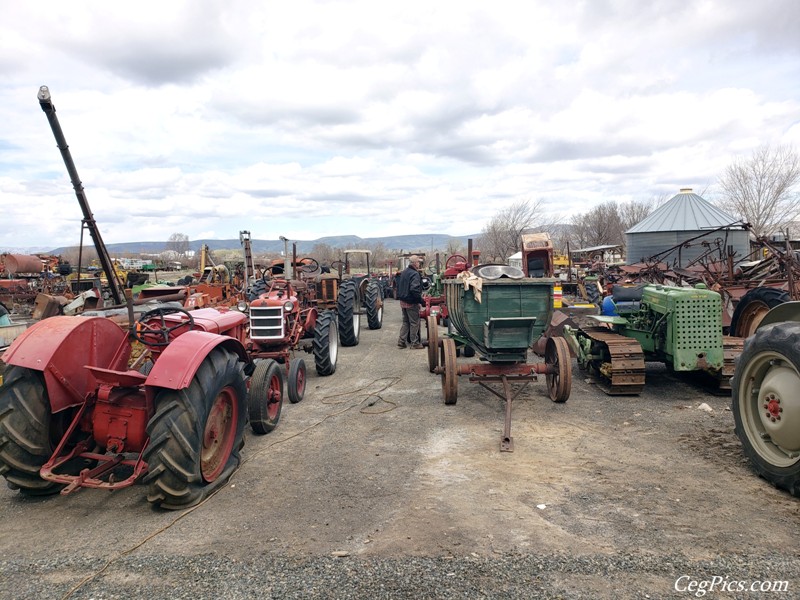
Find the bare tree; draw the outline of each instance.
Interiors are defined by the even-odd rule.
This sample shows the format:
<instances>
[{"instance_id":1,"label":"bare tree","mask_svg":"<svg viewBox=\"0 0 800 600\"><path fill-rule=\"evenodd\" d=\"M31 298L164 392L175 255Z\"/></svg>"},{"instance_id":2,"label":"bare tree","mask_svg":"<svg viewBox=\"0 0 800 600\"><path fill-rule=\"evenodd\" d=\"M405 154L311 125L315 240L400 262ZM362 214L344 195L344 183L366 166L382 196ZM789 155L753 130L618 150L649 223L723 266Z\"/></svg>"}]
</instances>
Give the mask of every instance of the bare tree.
<instances>
[{"instance_id":1,"label":"bare tree","mask_svg":"<svg viewBox=\"0 0 800 600\"><path fill-rule=\"evenodd\" d=\"M312 247L308 255L318 261L322 265L329 266L334 261L338 259L338 254L336 250L328 244L320 242L316 242Z\"/></svg>"},{"instance_id":2,"label":"bare tree","mask_svg":"<svg viewBox=\"0 0 800 600\"><path fill-rule=\"evenodd\" d=\"M618 208L622 233L622 240L624 243L624 233L647 217L652 212L653 208L662 205L667 198L663 195L648 202L642 201L632 201L620 204Z\"/></svg>"},{"instance_id":3,"label":"bare tree","mask_svg":"<svg viewBox=\"0 0 800 600\"><path fill-rule=\"evenodd\" d=\"M720 207L743 219L751 225L753 233L758 236L771 235L800 216L800 195L794 190L800 180L800 159L794 148L789 146L771 147L767 145L758 148L749 159L737 158L727 168L719 183L722 189L722 197Z\"/></svg>"},{"instance_id":4,"label":"bare tree","mask_svg":"<svg viewBox=\"0 0 800 600\"><path fill-rule=\"evenodd\" d=\"M526 230L547 231L555 224L555 220L544 216L542 209L543 204L542 200L522 200L515 203L495 215L485 226L478 241L478 246L482 253L482 262L505 262L506 258L521 249L521 234Z\"/></svg>"},{"instance_id":5,"label":"bare tree","mask_svg":"<svg viewBox=\"0 0 800 600\"><path fill-rule=\"evenodd\" d=\"M469 257L466 257L466 250L460 240L456 238L452 238L448 240L448 241L445 253L447 257L458 254L459 255L465 256L469 262Z\"/></svg>"},{"instance_id":6,"label":"bare tree","mask_svg":"<svg viewBox=\"0 0 800 600\"><path fill-rule=\"evenodd\" d=\"M571 222L572 226L573 239L576 243L576 248L590 247L602 245L622 244L624 236L623 224L618 204L614 201L608 201L596 206L587 212L573 217Z\"/></svg>"},{"instance_id":7,"label":"bare tree","mask_svg":"<svg viewBox=\"0 0 800 600\"><path fill-rule=\"evenodd\" d=\"M188 235L181 233L174 233L170 235L166 244L166 249L175 252L181 257L185 256L189 248L189 240Z\"/></svg>"}]
</instances>

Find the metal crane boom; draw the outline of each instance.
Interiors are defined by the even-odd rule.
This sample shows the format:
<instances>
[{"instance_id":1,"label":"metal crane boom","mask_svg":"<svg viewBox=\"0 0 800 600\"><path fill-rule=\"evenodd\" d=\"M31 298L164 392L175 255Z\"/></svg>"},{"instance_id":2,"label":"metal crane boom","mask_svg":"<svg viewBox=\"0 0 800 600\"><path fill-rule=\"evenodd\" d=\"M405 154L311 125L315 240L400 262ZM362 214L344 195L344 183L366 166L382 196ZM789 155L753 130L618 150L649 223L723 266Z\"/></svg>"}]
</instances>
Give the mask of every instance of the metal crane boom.
<instances>
[{"instance_id":1,"label":"metal crane boom","mask_svg":"<svg viewBox=\"0 0 800 600\"><path fill-rule=\"evenodd\" d=\"M101 266L107 277L111 293L116 305L121 305L126 303L123 283L121 282L112 262L88 203L83 186L80 180L63 133L47 86L41 86L37 95L41 107L47 117L56 140L84 216L83 223L89 229Z\"/></svg>"}]
</instances>

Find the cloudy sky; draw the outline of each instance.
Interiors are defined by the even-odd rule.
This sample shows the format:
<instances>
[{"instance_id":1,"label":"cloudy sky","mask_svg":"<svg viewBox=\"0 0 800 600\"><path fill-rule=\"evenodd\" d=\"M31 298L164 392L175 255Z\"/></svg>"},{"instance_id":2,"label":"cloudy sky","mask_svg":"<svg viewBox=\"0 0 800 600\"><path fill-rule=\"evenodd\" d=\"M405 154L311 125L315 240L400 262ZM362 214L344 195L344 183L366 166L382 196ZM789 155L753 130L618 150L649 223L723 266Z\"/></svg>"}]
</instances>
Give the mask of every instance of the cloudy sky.
<instances>
[{"instance_id":1,"label":"cloudy sky","mask_svg":"<svg viewBox=\"0 0 800 600\"><path fill-rule=\"evenodd\" d=\"M800 144L800 3L796 0L607 0L379 1L163 0L0 2L0 249L77 245L82 215L48 122L37 101L39 85L47 85L94 214L106 243L165 240L174 232L191 238L238 239L239 230L250 230L253 238L305 240L347 234L369 237L410 233L475 234L499 210L519 200L540 200L548 214L566 219L604 201L652 200L688 187L713 193L713 184L736 155L747 156L760 144Z\"/></svg>"}]
</instances>

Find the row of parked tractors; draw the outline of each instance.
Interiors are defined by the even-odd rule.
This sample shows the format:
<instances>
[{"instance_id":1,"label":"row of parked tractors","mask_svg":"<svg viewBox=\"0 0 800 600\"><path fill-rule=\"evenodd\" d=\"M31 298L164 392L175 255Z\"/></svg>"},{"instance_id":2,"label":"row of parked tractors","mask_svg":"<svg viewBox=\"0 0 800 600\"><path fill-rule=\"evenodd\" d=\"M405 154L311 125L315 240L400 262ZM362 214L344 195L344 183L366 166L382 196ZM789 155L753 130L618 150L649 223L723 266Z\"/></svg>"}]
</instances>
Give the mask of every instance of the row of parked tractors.
<instances>
[{"instance_id":1,"label":"row of parked tractors","mask_svg":"<svg viewBox=\"0 0 800 600\"><path fill-rule=\"evenodd\" d=\"M57 315L39 321L20 334L3 354L0 391L0 471L10 487L27 495L66 494L81 488L118 489L142 482L148 486L148 501L160 507L174 509L195 505L225 481L239 464L247 423L257 435L268 433L278 425L285 393L291 402L302 401L306 385L306 364L300 352L312 353L317 374L325 376L335 373L340 344L351 347L359 343L361 316L365 314L370 329L382 327L383 299L381 284L368 275L360 276L346 272L324 273L312 258L294 262L291 273L265 273L234 301L214 292L225 282L205 281L206 293L187 288L179 298L157 298L155 307L135 303L117 277L84 193L46 86L39 88L38 100L49 120L109 284L114 306L75 316ZM218 307L192 303L193 295L220 299ZM120 311L128 317L120 322Z\"/></svg>"},{"instance_id":2,"label":"row of parked tractors","mask_svg":"<svg viewBox=\"0 0 800 600\"><path fill-rule=\"evenodd\" d=\"M383 296L377 280L357 276L341 279L333 273L307 277L301 272L299 279L266 276L250 290L250 299L242 308L214 307L193 310L165 304L144 312L124 326L104 316L56 316L38 322L25 331L2 356L6 369L0 393L0 470L11 487L29 495L68 493L80 488L118 489L140 481L148 485L148 501L165 508L183 508L197 503L229 476L239 463L247 422L256 434L270 433L278 424L285 395L293 404L302 400L306 389L306 365L302 352L312 354L317 374L325 376L335 373L339 347L358 345L363 314L371 330L382 326Z\"/></svg>"}]
</instances>

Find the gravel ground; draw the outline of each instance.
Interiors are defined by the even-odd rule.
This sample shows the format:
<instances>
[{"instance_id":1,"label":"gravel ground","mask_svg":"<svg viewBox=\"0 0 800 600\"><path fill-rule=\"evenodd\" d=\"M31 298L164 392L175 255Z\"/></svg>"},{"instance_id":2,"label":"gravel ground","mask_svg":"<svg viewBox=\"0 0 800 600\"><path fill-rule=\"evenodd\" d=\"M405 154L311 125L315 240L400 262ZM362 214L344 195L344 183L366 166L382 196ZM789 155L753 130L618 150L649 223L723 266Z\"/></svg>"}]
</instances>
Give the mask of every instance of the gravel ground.
<instances>
[{"instance_id":1,"label":"gravel ground","mask_svg":"<svg viewBox=\"0 0 800 600\"><path fill-rule=\"evenodd\" d=\"M101 559L59 558L23 564L12 562L3 564L5 578L32 583L9 591L8 598L93 598L97 600L226 598L233 599L260 598L502 598L513 599L546 598L592 599L597 598L660 598L693 596L669 591L677 573L690 575L697 580L710 580L721 573L736 573L737 580L798 580L800 573L796 559L734 555L711 561L693 561L678 555L666 558L638 554L613 556L513 555L494 558L464 556L364 559L349 557L311 557L292 559L264 555L245 560L227 560L216 554L180 558L148 555L121 558L109 564ZM713 592L708 595L715 598L742 597ZM772 597L797 597L790 592L774 593ZM65 581L65 571L80 582ZM651 582L647 588L640 588L643 580ZM746 597L759 597L755 592Z\"/></svg>"},{"instance_id":2,"label":"gravel ground","mask_svg":"<svg viewBox=\"0 0 800 600\"><path fill-rule=\"evenodd\" d=\"M721 583L786 581L789 589L773 593L721 591L719 582L707 598L791 598L800 596L800 502L756 477L740 452L726 398L712 395L654 365L648 365L648 386L639 398L610 398L595 389L575 367L572 396L566 404L550 403L540 381L523 390L514 405L514 453L499 453L504 405L484 390L461 378L457 406L443 406L439 378L428 372L425 350L398 349L399 305L388 299L382 330L363 330L358 347L340 349L339 367L333 377L317 377L309 358L308 390L301 404L285 404L279 427L266 437L248 434L241 467L226 485L197 508L172 512L151 509L140 485L111 493L88 490L64 497L30 499L0 488L0 599L359 598L698 598L703 593L675 590L676 580L702 582L719 576Z\"/></svg>"}]
</instances>

